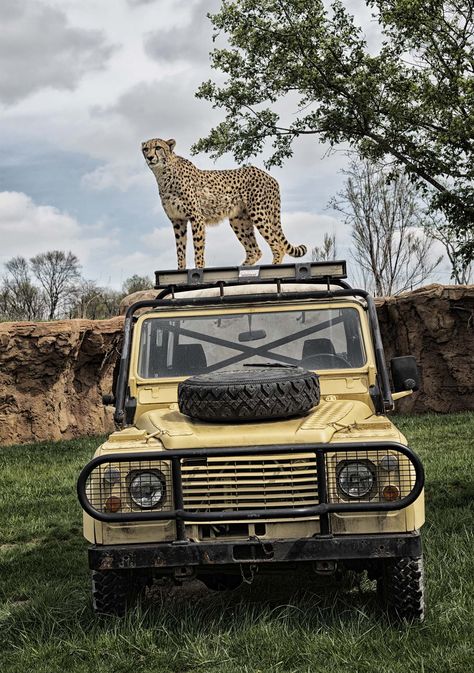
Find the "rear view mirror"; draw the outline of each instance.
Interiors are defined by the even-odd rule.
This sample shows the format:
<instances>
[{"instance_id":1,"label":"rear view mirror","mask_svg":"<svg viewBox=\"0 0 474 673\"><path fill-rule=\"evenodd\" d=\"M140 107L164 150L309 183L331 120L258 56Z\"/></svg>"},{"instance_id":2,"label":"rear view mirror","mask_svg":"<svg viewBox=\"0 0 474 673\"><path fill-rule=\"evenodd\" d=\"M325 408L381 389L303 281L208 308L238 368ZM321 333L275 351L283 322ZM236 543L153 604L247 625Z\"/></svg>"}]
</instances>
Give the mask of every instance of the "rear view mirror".
<instances>
[{"instance_id":1,"label":"rear view mirror","mask_svg":"<svg viewBox=\"0 0 474 673\"><path fill-rule=\"evenodd\" d=\"M262 329L252 330L252 316L250 313L247 317L249 330L245 332L238 333L238 342L246 342L259 340L263 339L267 336L266 331Z\"/></svg>"},{"instance_id":2,"label":"rear view mirror","mask_svg":"<svg viewBox=\"0 0 474 673\"><path fill-rule=\"evenodd\" d=\"M411 390L415 391L419 389L420 385L420 378L416 361L413 356L402 356L391 359L391 370L393 383L395 392Z\"/></svg>"},{"instance_id":3,"label":"rear view mirror","mask_svg":"<svg viewBox=\"0 0 474 673\"><path fill-rule=\"evenodd\" d=\"M238 338L238 342L245 342L258 340L266 338L267 334L266 334L265 330L252 330L254 331L243 332L239 333Z\"/></svg>"}]
</instances>

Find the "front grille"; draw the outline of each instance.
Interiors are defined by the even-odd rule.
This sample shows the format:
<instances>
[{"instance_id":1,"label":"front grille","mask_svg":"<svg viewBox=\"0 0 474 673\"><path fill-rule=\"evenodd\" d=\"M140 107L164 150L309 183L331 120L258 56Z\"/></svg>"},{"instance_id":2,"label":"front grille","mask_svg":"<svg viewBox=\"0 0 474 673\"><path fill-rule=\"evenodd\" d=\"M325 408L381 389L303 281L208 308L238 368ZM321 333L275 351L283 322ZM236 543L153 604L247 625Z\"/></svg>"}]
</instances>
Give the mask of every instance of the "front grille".
<instances>
[{"instance_id":1,"label":"front grille","mask_svg":"<svg viewBox=\"0 0 474 673\"><path fill-rule=\"evenodd\" d=\"M287 457L279 455L253 456L211 457L183 460L182 467L182 476L184 508L191 512L211 512L220 510L271 509L294 507L307 507L319 504L318 495L316 460L314 453L297 453Z\"/></svg>"}]
</instances>

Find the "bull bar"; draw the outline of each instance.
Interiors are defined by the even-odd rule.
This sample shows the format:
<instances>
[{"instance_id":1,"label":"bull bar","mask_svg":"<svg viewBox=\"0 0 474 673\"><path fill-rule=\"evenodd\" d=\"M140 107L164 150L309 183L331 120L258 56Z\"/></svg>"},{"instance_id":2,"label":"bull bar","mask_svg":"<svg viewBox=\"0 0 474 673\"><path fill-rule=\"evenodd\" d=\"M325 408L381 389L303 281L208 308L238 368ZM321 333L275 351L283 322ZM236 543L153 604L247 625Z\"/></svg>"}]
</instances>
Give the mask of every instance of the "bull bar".
<instances>
[{"instance_id":1,"label":"bull bar","mask_svg":"<svg viewBox=\"0 0 474 673\"><path fill-rule=\"evenodd\" d=\"M413 503L421 494L424 483L424 471L420 459L410 448L397 442L363 442L328 444L309 444L205 448L105 454L92 459L81 471L77 484L79 502L86 513L96 520L109 523L148 522L153 521L176 520L176 541L186 541L185 522L231 521L256 521L264 519L276 519L280 520L319 516L321 536L330 533L329 514L339 512L384 512L400 510ZM214 457L257 456L301 453L314 454L316 467L318 504L304 507L258 508L199 512L186 510L184 504L181 462L185 459ZM371 502L370 500L344 501L331 502L328 492L326 454L367 454L375 451L391 451L405 456L413 467L415 479L410 492L396 500ZM107 512L95 508L90 502L87 495L87 482L93 471L101 465L128 462L136 463L140 461L170 461L174 509L143 511Z\"/></svg>"}]
</instances>

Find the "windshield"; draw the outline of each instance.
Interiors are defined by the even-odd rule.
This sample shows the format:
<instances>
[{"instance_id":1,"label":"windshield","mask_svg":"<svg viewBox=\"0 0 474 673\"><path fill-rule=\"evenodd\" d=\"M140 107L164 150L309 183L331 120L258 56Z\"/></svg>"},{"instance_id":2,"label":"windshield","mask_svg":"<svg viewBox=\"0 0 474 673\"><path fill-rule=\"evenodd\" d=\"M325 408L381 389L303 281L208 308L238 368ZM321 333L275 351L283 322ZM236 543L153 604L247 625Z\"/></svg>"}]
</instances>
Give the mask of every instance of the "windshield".
<instances>
[{"instance_id":1,"label":"windshield","mask_svg":"<svg viewBox=\"0 0 474 673\"><path fill-rule=\"evenodd\" d=\"M312 370L358 368L364 365L366 360L358 312L353 308L336 308L254 313L199 316L186 316L171 319L167 318L151 317L144 320L141 331L138 370L139 376L146 379L168 377L187 376L227 369L235 369L250 365L274 364L297 366Z\"/></svg>"}]
</instances>

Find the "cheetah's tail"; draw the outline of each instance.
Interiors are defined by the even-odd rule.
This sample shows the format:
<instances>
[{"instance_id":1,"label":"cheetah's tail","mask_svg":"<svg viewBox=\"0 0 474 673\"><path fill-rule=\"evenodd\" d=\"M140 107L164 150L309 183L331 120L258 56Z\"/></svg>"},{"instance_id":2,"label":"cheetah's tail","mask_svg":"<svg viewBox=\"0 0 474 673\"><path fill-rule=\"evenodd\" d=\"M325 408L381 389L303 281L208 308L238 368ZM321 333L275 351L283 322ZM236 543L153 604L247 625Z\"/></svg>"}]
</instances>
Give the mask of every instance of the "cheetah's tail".
<instances>
[{"instance_id":1,"label":"cheetah's tail","mask_svg":"<svg viewBox=\"0 0 474 673\"><path fill-rule=\"evenodd\" d=\"M286 238L281 226L281 220L280 205L278 201L278 205L274 211L274 223L275 229L278 233L277 235L284 250L287 255L298 258L304 256L307 252L307 248L305 245L295 246L291 245Z\"/></svg>"},{"instance_id":2,"label":"cheetah's tail","mask_svg":"<svg viewBox=\"0 0 474 673\"><path fill-rule=\"evenodd\" d=\"M305 245L295 246L292 245L286 241L285 242L285 246L286 244L285 250L286 254L290 255L290 256L298 258L304 256L307 252L307 248Z\"/></svg>"}]
</instances>

